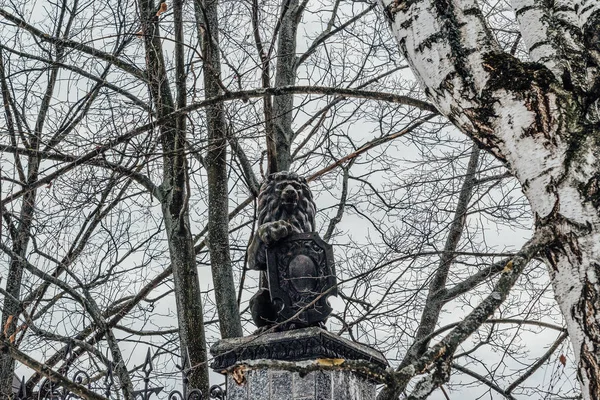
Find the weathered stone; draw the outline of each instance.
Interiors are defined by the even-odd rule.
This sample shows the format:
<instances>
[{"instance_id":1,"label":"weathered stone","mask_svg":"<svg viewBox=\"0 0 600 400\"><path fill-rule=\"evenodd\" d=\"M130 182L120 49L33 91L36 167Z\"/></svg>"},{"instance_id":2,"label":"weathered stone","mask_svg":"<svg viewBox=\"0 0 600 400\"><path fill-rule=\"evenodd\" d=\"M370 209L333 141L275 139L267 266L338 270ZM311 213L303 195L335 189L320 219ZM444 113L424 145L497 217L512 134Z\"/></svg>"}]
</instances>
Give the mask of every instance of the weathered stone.
<instances>
[{"instance_id":1,"label":"weathered stone","mask_svg":"<svg viewBox=\"0 0 600 400\"><path fill-rule=\"evenodd\" d=\"M315 232L293 234L270 246L267 251L267 269L270 295L273 302L282 305L275 322L281 324L285 322L283 330L292 326L296 328L301 327L315 326L326 321L332 310L328 302L327 297L337 295L336 281L332 247L321 239Z\"/></svg>"},{"instance_id":2,"label":"weathered stone","mask_svg":"<svg viewBox=\"0 0 600 400\"><path fill-rule=\"evenodd\" d=\"M293 374L293 390L294 396L299 397L299 398L304 396L313 399L316 391L315 388L315 372L311 372L303 377L298 374Z\"/></svg>"},{"instance_id":3,"label":"weathered stone","mask_svg":"<svg viewBox=\"0 0 600 400\"><path fill-rule=\"evenodd\" d=\"M269 371L270 378L270 384L271 388L269 400L289 400L292 396L291 390L292 386L293 377L291 373L287 371Z\"/></svg>"},{"instance_id":4,"label":"weathered stone","mask_svg":"<svg viewBox=\"0 0 600 400\"><path fill-rule=\"evenodd\" d=\"M253 320L259 329L271 328L281 331L304 328L310 326L322 326L332 311L326 298L337 295L337 290L332 247L321 239L315 231L314 219L316 208L307 181L295 173L282 171L268 176L261 188L258 199L258 228L248 248L248 268L261 271L259 290L250 300L250 309Z\"/></svg>"},{"instance_id":5,"label":"weathered stone","mask_svg":"<svg viewBox=\"0 0 600 400\"><path fill-rule=\"evenodd\" d=\"M333 382L332 386L333 392L333 399L346 399L350 400L349 396L349 392L351 383L349 382L350 378L349 374L340 374L337 370L332 373Z\"/></svg>"},{"instance_id":6,"label":"weathered stone","mask_svg":"<svg viewBox=\"0 0 600 400\"><path fill-rule=\"evenodd\" d=\"M316 374L316 400L332 400L332 374L327 371L317 371Z\"/></svg>"},{"instance_id":7,"label":"weathered stone","mask_svg":"<svg viewBox=\"0 0 600 400\"><path fill-rule=\"evenodd\" d=\"M313 327L297 330L221 340L210 349L214 357L212 368L218 371L226 369L236 364L251 360L272 360L293 361L312 360L320 358L337 358L347 360L367 361L383 368L387 367L387 362L381 353L367 346L355 343L319 328Z\"/></svg>"},{"instance_id":8,"label":"weathered stone","mask_svg":"<svg viewBox=\"0 0 600 400\"><path fill-rule=\"evenodd\" d=\"M247 398L250 400L263 400L265 397L265 390L269 390L270 384L270 380L268 375L268 371L264 369L260 369L258 370L252 370L248 371L247 376L247 382L249 393Z\"/></svg>"},{"instance_id":9,"label":"weathered stone","mask_svg":"<svg viewBox=\"0 0 600 400\"><path fill-rule=\"evenodd\" d=\"M381 353L364 345L355 343L319 328L312 328L222 340L211 348L211 352L215 357L212 368L227 375L228 400L374 400L376 396L376 386L378 382L372 380L372 375L364 376L350 369L329 369L322 366L334 363L343 364L344 360L360 361L370 364L375 368L387 368L387 362ZM240 383L235 383L234 374Z\"/></svg>"},{"instance_id":10,"label":"weathered stone","mask_svg":"<svg viewBox=\"0 0 600 400\"><path fill-rule=\"evenodd\" d=\"M351 371L338 371L334 370L314 371L303 376L299 373L285 370L272 370L266 367L256 368L246 372L246 382L237 385L231 374L227 375L227 400L371 400L376 400L376 383Z\"/></svg>"},{"instance_id":11,"label":"weathered stone","mask_svg":"<svg viewBox=\"0 0 600 400\"><path fill-rule=\"evenodd\" d=\"M238 385L235 380L228 376L226 381L227 393L228 399L250 399L248 395L248 384Z\"/></svg>"}]
</instances>

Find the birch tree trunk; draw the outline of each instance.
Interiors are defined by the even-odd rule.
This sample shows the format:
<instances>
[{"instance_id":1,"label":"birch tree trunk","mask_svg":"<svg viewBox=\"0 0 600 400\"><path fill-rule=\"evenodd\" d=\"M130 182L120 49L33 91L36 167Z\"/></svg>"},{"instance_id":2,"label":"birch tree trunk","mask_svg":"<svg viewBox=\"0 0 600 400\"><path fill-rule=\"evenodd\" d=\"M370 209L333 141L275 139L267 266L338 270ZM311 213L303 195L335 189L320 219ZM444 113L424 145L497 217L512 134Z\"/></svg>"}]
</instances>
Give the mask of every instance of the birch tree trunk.
<instances>
[{"instance_id":1,"label":"birch tree trunk","mask_svg":"<svg viewBox=\"0 0 600 400\"><path fill-rule=\"evenodd\" d=\"M598 159L600 150L598 116L600 41L600 4L590 0L548 3L529 0L512 0L523 40L528 49L530 61L522 61L502 51L492 34L476 0L383 0L384 11L403 53L431 99L442 113L486 150L504 162L519 181L535 216L535 227L553 230L557 239L544 249L543 254L549 268L556 299L563 313L578 365L583 399L600 399L600 165Z\"/></svg>"}]
</instances>

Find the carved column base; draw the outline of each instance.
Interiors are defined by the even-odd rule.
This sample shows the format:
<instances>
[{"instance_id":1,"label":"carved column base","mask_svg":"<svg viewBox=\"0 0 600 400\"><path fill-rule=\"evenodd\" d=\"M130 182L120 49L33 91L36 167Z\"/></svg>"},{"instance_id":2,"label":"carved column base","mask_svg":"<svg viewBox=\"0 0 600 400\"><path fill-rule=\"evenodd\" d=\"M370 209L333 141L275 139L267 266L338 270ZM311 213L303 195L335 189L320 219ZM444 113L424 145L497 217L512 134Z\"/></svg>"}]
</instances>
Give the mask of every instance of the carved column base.
<instances>
[{"instance_id":1,"label":"carved column base","mask_svg":"<svg viewBox=\"0 0 600 400\"><path fill-rule=\"evenodd\" d=\"M227 375L227 400L375 400L379 374L377 373L387 367L387 362L381 353L366 346L354 343L319 328L307 328L305 329L223 340L214 345L211 349L214 359L212 366L214 370Z\"/></svg>"},{"instance_id":2,"label":"carved column base","mask_svg":"<svg viewBox=\"0 0 600 400\"><path fill-rule=\"evenodd\" d=\"M227 375L227 400L369 400L376 400L376 383L350 371L336 371L332 370L314 371L305 375L295 372L266 368L250 369L245 371L245 382L238 384L231 373Z\"/></svg>"}]
</instances>

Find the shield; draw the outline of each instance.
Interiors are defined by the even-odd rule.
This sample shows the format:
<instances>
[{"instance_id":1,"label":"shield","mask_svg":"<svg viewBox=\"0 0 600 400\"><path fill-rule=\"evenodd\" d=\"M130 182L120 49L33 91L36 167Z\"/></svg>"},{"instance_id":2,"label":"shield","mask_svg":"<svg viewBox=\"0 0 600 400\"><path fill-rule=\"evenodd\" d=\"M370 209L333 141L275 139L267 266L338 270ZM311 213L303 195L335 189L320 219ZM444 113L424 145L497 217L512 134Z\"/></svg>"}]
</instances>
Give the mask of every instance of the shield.
<instances>
[{"instance_id":1,"label":"shield","mask_svg":"<svg viewBox=\"0 0 600 400\"><path fill-rule=\"evenodd\" d=\"M321 239L317 233L295 233L267 248L267 270L269 290L272 302L278 310L278 322L290 321L303 326L315 325L326 320L332 310L327 300L328 296L337 295L337 290L332 247Z\"/></svg>"}]
</instances>

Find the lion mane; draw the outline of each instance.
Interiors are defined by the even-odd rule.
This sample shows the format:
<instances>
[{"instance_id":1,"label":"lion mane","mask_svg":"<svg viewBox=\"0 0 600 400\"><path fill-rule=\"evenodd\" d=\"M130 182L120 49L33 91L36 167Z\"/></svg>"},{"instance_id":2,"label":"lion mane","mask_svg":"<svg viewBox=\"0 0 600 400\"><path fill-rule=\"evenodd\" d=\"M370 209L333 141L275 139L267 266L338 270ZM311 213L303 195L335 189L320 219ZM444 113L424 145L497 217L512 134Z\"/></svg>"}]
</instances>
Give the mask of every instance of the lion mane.
<instances>
[{"instance_id":1,"label":"lion mane","mask_svg":"<svg viewBox=\"0 0 600 400\"><path fill-rule=\"evenodd\" d=\"M278 172L268 176L262 186L258 197L257 218L258 228L248 248L248 260L250 269L259 270L266 270L266 246L283 238L293 233L313 232L315 228L315 217L316 207L306 179L291 172Z\"/></svg>"},{"instance_id":2,"label":"lion mane","mask_svg":"<svg viewBox=\"0 0 600 400\"><path fill-rule=\"evenodd\" d=\"M316 208L311 191L305 178L291 172L280 172L269 175L261 187L258 199L258 227L265 223L284 220L290 223L293 227L295 232L313 232L315 227L315 218ZM298 201L291 213L286 208L282 206L281 194L287 186L292 186L298 193Z\"/></svg>"}]
</instances>

